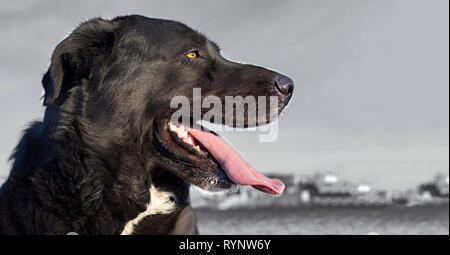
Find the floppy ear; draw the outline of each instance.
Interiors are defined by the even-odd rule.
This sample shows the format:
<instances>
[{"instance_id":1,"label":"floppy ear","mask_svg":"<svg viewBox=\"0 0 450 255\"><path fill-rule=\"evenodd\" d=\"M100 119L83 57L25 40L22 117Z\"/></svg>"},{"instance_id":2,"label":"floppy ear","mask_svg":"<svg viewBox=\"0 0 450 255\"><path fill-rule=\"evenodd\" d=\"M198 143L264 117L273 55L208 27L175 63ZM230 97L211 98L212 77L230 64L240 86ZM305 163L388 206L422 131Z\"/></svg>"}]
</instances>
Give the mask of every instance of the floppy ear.
<instances>
[{"instance_id":1,"label":"floppy ear","mask_svg":"<svg viewBox=\"0 0 450 255\"><path fill-rule=\"evenodd\" d=\"M48 106L55 102L56 100L63 92L80 83L81 79L88 79L91 77L92 67L93 64L103 59L111 52L115 38L114 30L116 26L110 21L97 18L83 23L79 26L65 39L57 46L52 55L51 64L47 72L43 77L42 82L45 90L44 101L44 105Z\"/></svg>"}]
</instances>

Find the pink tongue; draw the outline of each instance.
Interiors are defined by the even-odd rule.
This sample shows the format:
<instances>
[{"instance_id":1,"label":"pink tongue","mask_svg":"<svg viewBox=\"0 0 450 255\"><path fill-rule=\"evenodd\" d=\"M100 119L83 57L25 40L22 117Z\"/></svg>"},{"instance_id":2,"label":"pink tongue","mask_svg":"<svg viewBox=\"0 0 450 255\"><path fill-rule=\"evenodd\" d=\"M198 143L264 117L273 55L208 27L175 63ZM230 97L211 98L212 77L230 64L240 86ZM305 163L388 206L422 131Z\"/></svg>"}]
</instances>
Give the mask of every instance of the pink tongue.
<instances>
[{"instance_id":1,"label":"pink tongue","mask_svg":"<svg viewBox=\"0 0 450 255\"><path fill-rule=\"evenodd\" d=\"M261 191L272 194L281 194L285 188L284 183L276 179L272 179L260 174L245 161L232 147L232 146L219 136L212 133L186 127L185 127L190 134L207 148L209 152L218 162L232 181L240 185L251 185L255 188Z\"/></svg>"}]
</instances>

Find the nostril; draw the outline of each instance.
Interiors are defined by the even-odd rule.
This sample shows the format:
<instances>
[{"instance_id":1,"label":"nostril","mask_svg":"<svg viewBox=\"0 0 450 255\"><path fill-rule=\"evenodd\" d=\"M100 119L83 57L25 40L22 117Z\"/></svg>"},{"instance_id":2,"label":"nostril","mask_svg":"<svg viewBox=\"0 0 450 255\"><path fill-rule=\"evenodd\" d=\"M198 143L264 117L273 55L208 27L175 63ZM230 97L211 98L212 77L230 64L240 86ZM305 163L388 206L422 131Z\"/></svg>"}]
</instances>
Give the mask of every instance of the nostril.
<instances>
[{"instance_id":1,"label":"nostril","mask_svg":"<svg viewBox=\"0 0 450 255\"><path fill-rule=\"evenodd\" d=\"M293 85L291 84L287 84L287 88L285 89L287 93L285 93L289 95L293 93Z\"/></svg>"},{"instance_id":2,"label":"nostril","mask_svg":"<svg viewBox=\"0 0 450 255\"><path fill-rule=\"evenodd\" d=\"M285 96L291 96L293 92L294 88L294 84L292 80L286 76L280 75L275 79L274 84L275 86L278 91Z\"/></svg>"}]
</instances>

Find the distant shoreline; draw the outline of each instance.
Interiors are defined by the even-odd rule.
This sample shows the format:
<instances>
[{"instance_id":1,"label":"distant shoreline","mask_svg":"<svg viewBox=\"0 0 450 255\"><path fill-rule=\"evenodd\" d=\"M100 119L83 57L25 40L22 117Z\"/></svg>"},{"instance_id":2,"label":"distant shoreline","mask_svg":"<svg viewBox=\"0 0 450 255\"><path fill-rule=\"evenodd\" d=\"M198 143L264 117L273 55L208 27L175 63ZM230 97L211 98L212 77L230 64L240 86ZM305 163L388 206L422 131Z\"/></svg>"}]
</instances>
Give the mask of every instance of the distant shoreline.
<instances>
[{"instance_id":1,"label":"distant shoreline","mask_svg":"<svg viewBox=\"0 0 450 255\"><path fill-rule=\"evenodd\" d=\"M326 205L314 204L303 205L293 206L271 206L249 207L236 207L225 209L220 209L213 207L194 207L195 210L208 211L255 211L259 210L272 211L270 210L277 211L281 209L289 210L306 209L310 210L319 209L342 209L346 210L351 209L359 209L363 210L368 209L380 209L384 208L389 209L405 209L409 208L413 209L422 208L450 208L450 204L448 200L437 203L432 203L411 205L389 204L369 204L365 205L349 204Z\"/></svg>"},{"instance_id":2,"label":"distant shoreline","mask_svg":"<svg viewBox=\"0 0 450 255\"><path fill-rule=\"evenodd\" d=\"M237 234L262 235L278 234L311 235L338 235L342 234L363 235L374 233L381 235L449 235L449 209L448 205L423 205L412 207L397 205L382 207L346 207L342 206L334 207L325 206L321 207L311 206L300 208L261 208L251 209L247 208L233 209L223 211L208 209L196 209L200 234L222 234L233 235Z\"/></svg>"}]
</instances>

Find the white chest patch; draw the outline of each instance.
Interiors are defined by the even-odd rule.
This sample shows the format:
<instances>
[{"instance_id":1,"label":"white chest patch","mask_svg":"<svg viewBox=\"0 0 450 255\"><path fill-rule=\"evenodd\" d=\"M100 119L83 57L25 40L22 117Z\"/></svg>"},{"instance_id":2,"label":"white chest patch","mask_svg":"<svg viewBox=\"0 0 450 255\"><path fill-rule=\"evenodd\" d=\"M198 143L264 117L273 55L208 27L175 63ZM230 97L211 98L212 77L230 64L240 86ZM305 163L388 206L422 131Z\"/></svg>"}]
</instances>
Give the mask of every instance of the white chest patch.
<instances>
[{"instance_id":1,"label":"white chest patch","mask_svg":"<svg viewBox=\"0 0 450 255\"><path fill-rule=\"evenodd\" d=\"M175 195L171 192L162 191L157 189L152 185L150 189L151 202L150 203L145 211L140 213L137 217L127 223L122 231L121 235L131 235L134 230L134 226L138 224L143 219L147 216L157 214L169 214L175 210L175 203L174 201Z\"/></svg>"}]
</instances>

